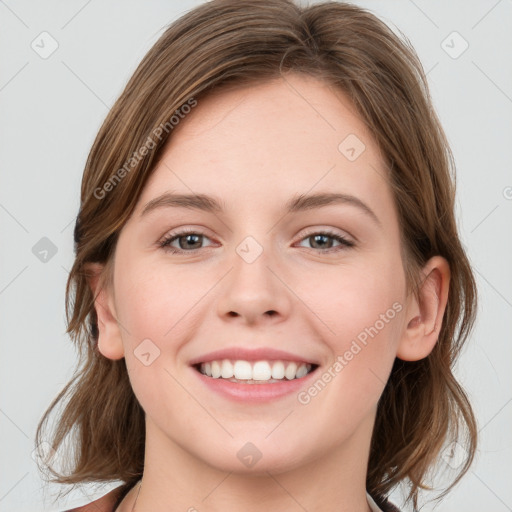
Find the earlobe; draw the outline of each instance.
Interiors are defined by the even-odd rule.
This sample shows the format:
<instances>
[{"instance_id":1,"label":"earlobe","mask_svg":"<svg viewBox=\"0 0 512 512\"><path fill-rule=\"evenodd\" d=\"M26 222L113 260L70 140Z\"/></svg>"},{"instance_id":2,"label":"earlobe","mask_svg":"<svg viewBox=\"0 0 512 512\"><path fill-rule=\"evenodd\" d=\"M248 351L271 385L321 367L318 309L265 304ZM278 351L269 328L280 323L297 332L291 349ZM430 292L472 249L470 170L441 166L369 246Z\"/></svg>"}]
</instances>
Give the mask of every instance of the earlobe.
<instances>
[{"instance_id":1,"label":"earlobe","mask_svg":"<svg viewBox=\"0 0 512 512\"><path fill-rule=\"evenodd\" d=\"M109 287L101 283L101 275L104 270L104 265L97 263L90 263L86 265L87 279L93 294L98 327L98 349L101 354L110 359L117 360L124 357L124 349L112 294Z\"/></svg>"},{"instance_id":2,"label":"earlobe","mask_svg":"<svg viewBox=\"0 0 512 512\"><path fill-rule=\"evenodd\" d=\"M399 344L396 357L406 361L416 361L427 357L433 349L438 339L446 307L448 297L450 276L450 269L447 260L440 256L434 256L426 264L423 269L423 280L419 288L418 300L412 293L406 311L406 326Z\"/></svg>"}]
</instances>

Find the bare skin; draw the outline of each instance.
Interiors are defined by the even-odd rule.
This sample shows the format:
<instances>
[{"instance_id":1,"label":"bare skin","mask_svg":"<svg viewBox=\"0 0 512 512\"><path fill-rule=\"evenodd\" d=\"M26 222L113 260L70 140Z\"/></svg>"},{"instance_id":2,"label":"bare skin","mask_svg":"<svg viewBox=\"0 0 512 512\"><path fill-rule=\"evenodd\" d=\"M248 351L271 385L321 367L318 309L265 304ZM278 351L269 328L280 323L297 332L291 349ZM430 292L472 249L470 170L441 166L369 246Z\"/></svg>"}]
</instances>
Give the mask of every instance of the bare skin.
<instances>
[{"instance_id":1,"label":"bare skin","mask_svg":"<svg viewBox=\"0 0 512 512\"><path fill-rule=\"evenodd\" d=\"M378 402L396 357L414 361L428 356L437 340L447 300L450 272L446 260L438 255L427 262L419 300L407 294L400 252L398 217L382 159L376 144L344 95L315 79L290 73L284 79L216 94L203 100L175 130L160 162L143 191L133 214L121 231L115 253L113 288L98 289L98 278L91 279L99 322L99 351L109 359L125 358L132 387L146 414L146 453L143 479L135 510L208 512L253 511L369 512L365 486L370 441ZM318 362L318 378L330 370L340 354L346 363L320 392L301 404L296 393L263 403L237 403L206 388L188 361L212 350L234 346L279 348ZM141 215L146 203L166 192L208 194L221 200L225 210L217 213L164 206ZM283 210L287 202L298 195L324 192L346 194L359 198L374 214L351 202L287 213ZM263 252L252 263L245 262L236 249L247 236L255 240ZM147 338L161 351L150 365L144 365L133 351ZM244 465L236 454L248 441L257 447L262 457L252 468ZM351 162L338 146L352 133L366 146ZM203 236L189 242L185 234L170 245L179 255L159 246L158 242L184 228ZM344 355L353 350L353 342L369 326L380 327L350 359ZM136 485L119 506L119 512L131 512L138 489ZM327 230L353 243L350 247L331 238L314 238Z\"/></svg>"}]
</instances>

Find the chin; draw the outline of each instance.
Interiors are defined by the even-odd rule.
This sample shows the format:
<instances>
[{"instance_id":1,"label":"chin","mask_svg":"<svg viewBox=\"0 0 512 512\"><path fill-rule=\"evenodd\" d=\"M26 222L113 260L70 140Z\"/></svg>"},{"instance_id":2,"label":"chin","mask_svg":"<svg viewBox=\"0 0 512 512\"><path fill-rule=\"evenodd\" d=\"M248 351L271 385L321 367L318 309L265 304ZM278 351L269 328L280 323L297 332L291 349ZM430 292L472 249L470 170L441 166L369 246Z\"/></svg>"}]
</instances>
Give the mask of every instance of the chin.
<instances>
[{"instance_id":1,"label":"chin","mask_svg":"<svg viewBox=\"0 0 512 512\"><path fill-rule=\"evenodd\" d=\"M205 462L212 467L221 471L242 475L263 476L268 477L268 473L277 474L287 472L295 469L305 462L304 457L304 444L299 441L295 444L284 445L280 439L264 439L259 442L256 438L246 434L242 438L230 439L228 443L224 444L223 449L214 453L210 450L214 447L210 444L205 452L197 455L202 457Z\"/></svg>"}]
</instances>

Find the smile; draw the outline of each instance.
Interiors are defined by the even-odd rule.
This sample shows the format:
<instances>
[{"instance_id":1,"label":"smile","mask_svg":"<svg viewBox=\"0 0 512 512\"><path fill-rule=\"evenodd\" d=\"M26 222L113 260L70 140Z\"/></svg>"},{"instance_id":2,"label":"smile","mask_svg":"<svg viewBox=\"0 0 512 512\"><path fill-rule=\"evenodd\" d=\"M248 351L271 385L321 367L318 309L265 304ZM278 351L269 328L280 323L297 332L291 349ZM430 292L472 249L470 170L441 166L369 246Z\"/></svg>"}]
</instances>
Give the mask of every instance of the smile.
<instances>
[{"instance_id":1,"label":"smile","mask_svg":"<svg viewBox=\"0 0 512 512\"><path fill-rule=\"evenodd\" d=\"M206 388L216 394L239 403L261 403L295 395L308 386L316 373L317 364L280 360L259 360L255 361L222 359L209 361L204 363L198 363L192 366L194 372Z\"/></svg>"},{"instance_id":2,"label":"smile","mask_svg":"<svg viewBox=\"0 0 512 512\"><path fill-rule=\"evenodd\" d=\"M215 360L196 365L196 369L202 374L215 379L223 379L238 383L253 384L273 383L288 380L300 379L315 369L316 365L290 361L273 361L263 360L257 361L235 360L223 359L225 360Z\"/></svg>"}]
</instances>

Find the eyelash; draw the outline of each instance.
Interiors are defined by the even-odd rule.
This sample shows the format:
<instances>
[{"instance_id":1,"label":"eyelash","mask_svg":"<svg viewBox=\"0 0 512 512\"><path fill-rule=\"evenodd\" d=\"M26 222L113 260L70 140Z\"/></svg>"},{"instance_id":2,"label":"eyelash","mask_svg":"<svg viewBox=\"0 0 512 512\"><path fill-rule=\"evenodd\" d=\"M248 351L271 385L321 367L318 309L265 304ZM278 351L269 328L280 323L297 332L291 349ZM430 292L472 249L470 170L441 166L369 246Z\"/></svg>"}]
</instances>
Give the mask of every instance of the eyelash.
<instances>
[{"instance_id":1,"label":"eyelash","mask_svg":"<svg viewBox=\"0 0 512 512\"><path fill-rule=\"evenodd\" d=\"M192 234L202 236L208 238L207 236L195 230L184 230L177 233L168 235L158 243L158 246L168 252L175 254L193 254L202 248L189 250L178 249L170 246L172 242L184 236ZM334 232L325 229L324 231L312 232L304 236L301 241L316 235L321 235L329 237L341 243L341 246L330 248L326 250L311 248L314 251L318 251L323 254L328 253L337 252L344 249L350 248L355 246L355 243Z\"/></svg>"}]
</instances>

